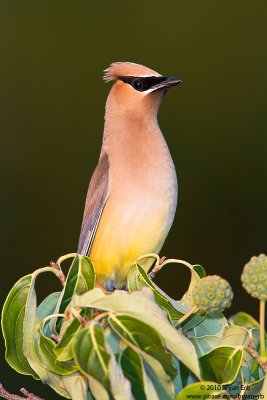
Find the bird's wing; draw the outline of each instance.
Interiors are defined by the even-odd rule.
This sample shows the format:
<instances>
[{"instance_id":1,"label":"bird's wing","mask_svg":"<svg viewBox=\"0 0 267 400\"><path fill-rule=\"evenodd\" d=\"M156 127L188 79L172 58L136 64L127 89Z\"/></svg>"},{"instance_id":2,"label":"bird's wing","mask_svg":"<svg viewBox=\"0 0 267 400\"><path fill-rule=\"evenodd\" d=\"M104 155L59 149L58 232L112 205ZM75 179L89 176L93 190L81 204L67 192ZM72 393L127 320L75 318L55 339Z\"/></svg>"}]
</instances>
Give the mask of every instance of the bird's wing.
<instances>
[{"instance_id":1,"label":"bird's wing","mask_svg":"<svg viewBox=\"0 0 267 400\"><path fill-rule=\"evenodd\" d=\"M109 162L107 154L103 153L100 158L97 166L94 172L89 185L86 201L82 225L79 242L78 249L78 253L84 255L88 255L91 249L98 225L104 208L108 197L109 179Z\"/></svg>"}]
</instances>

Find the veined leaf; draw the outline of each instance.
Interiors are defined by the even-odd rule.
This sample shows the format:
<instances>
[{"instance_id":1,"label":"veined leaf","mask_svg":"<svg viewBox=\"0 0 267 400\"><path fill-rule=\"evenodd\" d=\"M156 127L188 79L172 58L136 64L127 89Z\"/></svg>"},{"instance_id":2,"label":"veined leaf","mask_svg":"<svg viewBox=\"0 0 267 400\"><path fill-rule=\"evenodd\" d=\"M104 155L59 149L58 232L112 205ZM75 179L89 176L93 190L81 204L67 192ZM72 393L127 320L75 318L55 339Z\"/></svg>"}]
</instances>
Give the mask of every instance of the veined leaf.
<instances>
[{"instance_id":1,"label":"veined leaf","mask_svg":"<svg viewBox=\"0 0 267 400\"><path fill-rule=\"evenodd\" d=\"M79 322L75 317L67 328L59 343L54 347L54 352L56 356L58 361L68 361L73 358L72 345L72 343L74 336L81 328L80 322Z\"/></svg>"},{"instance_id":2,"label":"veined leaf","mask_svg":"<svg viewBox=\"0 0 267 400\"><path fill-rule=\"evenodd\" d=\"M94 321L90 321L87 326L79 331L75 336L73 343L73 352L76 363L81 373L85 375L89 382L89 388L95 398L101 400L108 399L123 400L132 400L129 381L125 378L110 349L106 346L105 339L101 325Z\"/></svg>"},{"instance_id":3,"label":"veined leaf","mask_svg":"<svg viewBox=\"0 0 267 400\"><path fill-rule=\"evenodd\" d=\"M101 325L93 321L91 321L86 328L81 329L75 336L75 339L73 343L73 352L76 363L80 372L89 378L91 377L100 383L107 392L111 391L108 366L110 358L105 344L105 340L101 326Z\"/></svg>"},{"instance_id":4,"label":"veined leaf","mask_svg":"<svg viewBox=\"0 0 267 400\"><path fill-rule=\"evenodd\" d=\"M83 295L73 297L73 306L86 307L92 307L97 309L122 313L136 318L146 323L156 330L163 338L166 348L180 360L200 379L200 372L198 360L195 349L192 343L173 327L171 325L164 311L155 303L154 296L151 290L147 288L143 288L142 290L130 293L122 291L115 291L111 294L105 294L101 289L95 289Z\"/></svg>"},{"instance_id":5,"label":"veined leaf","mask_svg":"<svg viewBox=\"0 0 267 400\"><path fill-rule=\"evenodd\" d=\"M38 307L37 310L38 319L41 320L52 314L54 314L58 300L61 294L61 292L54 292L47 296ZM46 324L45 327L44 332L45 336L51 336L52 332L48 324Z\"/></svg>"},{"instance_id":6,"label":"veined leaf","mask_svg":"<svg viewBox=\"0 0 267 400\"><path fill-rule=\"evenodd\" d=\"M245 392L245 394L249 395L261 395L266 396L267 394L267 379L266 377L267 375L263 376L263 377L256 381L250 382L249 383ZM264 399L266 397L260 397ZM257 398L256 396L255 398ZM260 398L259 396L258 398Z\"/></svg>"},{"instance_id":7,"label":"veined leaf","mask_svg":"<svg viewBox=\"0 0 267 400\"><path fill-rule=\"evenodd\" d=\"M182 317L183 313L178 311L172 304L166 294L164 295L162 291L159 291L155 284L151 281L143 268L137 263L136 263L131 266L127 275L127 286L129 291L132 292L140 289L145 286L149 287L153 292L155 300L159 306L166 310L171 320L175 321Z\"/></svg>"},{"instance_id":8,"label":"veined leaf","mask_svg":"<svg viewBox=\"0 0 267 400\"><path fill-rule=\"evenodd\" d=\"M207 336L197 337L193 337L195 336L190 337L190 340L194 345L199 358L200 357L211 351L213 349L218 346L220 342L220 338L214 335L205 335Z\"/></svg>"},{"instance_id":9,"label":"veined leaf","mask_svg":"<svg viewBox=\"0 0 267 400\"><path fill-rule=\"evenodd\" d=\"M147 374L153 385L158 395L159 399L172 400L174 396L175 391L173 382L170 377L166 373L161 364L154 358L148 354L144 354L144 363Z\"/></svg>"},{"instance_id":10,"label":"veined leaf","mask_svg":"<svg viewBox=\"0 0 267 400\"><path fill-rule=\"evenodd\" d=\"M117 314L109 317L108 321L111 327L128 345L131 344L140 349L142 353L146 353L158 360L164 369L167 374L173 379L176 375L177 372L173 365L174 360L172 355L164 349L164 344L162 339L158 332L149 325L139 320L128 315L122 314Z\"/></svg>"},{"instance_id":11,"label":"veined leaf","mask_svg":"<svg viewBox=\"0 0 267 400\"><path fill-rule=\"evenodd\" d=\"M61 297L60 297L58 306L56 312L63 313L71 300L73 295L75 294L79 295L86 292L91 290L94 286L95 276L94 268L92 263L90 259L86 256L77 255L73 261L69 270ZM59 318L56 324L56 331L59 332L60 325L61 319Z\"/></svg>"},{"instance_id":12,"label":"veined leaf","mask_svg":"<svg viewBox=\"0 0 267 400\"><path fill-rule=\"evenodd\" d=\"M86 378L79 373L77 372L71 375L61 377L61 386L67 391L69 395L72 400L85 400L89 399L88 396L88 386Z\"/></svg>"},{"instance_id":13,"label":"veined leaf","mask_svg":"<svg viewBox=\"0 0 267 400\"><path fill-rule=\"evenodd\" d=\"M55 374L60 375L69 375L78 370L74 362L70 361L64 362L58 361L56 357L54 352L56 345L54 341L43 335L43 329L47 320L42 320L37 323L32 332L32 344L33 352L36 358L43 368Z\"/></svg>"},{"instance_id":14,"label":"veined leaf","mask_svg":"<svg viewBox=\"0 0 267 400\"><path fill-rule=\"evenodd\" d=\"M212 398L217 399L221 398L222 395L227 395L227 393L218 383L209 381L202 381L200 382L194 383L184 388L179 394L177 398L177 400L184 400L187 398L195 398L192 396L197 395L201 395L202 398ZM205 397L203 396L208 395L213 396L211 397ZM221 397L216 397L216 396L220 396Z\"/></svg>"},{"instance_id":15,"label":"veined leaf","mask_svg":"<svg viewBox=\"0 0 267 400\"><path fill-rule=\"evenodd\" d=\"M201 322L192 328L188 329L186 333L188 338L194 345L198 355L200 357L209 352L219 345L226 327L228 326L227 321L221 313L217 312L213 312L208 314Z\"/></svg>"},{"instance_id":16,"label":"veined leaf","mask_svg":"<svg viewBox=\"0 0 267 400\"><path fill-rule=\"evenodd\" d=\"M119 361L124 374L129 380L131 384L132 393L135 399L142 400L159 400L158 396L154 387L152 383L148 377L146 372L144 366L142 359L138 353L128 346L119 356Z\"/></svg>"},{"instance_id":17,"label":"veined leaf","mask_svg":"<svg viewBox=\"0 0 267 400\"><path fill-rule=\"evenodd\" d=\"M89 399L98 400L110 400L110 396L109 393L103 385L97 380L91 376L88 376L89 388L90 392L89 393ZM91 395L92 393L93 397Z\"/></svg>"},{"instance_id":18,"label":"veined leaf","mask_svg":"<svg viewBox=\"0 0 267 400\"><path fill-rule=\"evenodd\" d=\"M221 339L223 335L224 331L224 330L228 325L227 321L223 314L219 312L213 312L206 315L204 320L202 321L197 325L191 329L188 329L188 334L193 335L191 336L202 337L208 335L214 335Z\"/></svg>"},{"instance_id":19,"label":"veined leaf","mask_svg":"<svg viewBox=\"0 0 267 400\"><path fill-rule=\"evenodd\" d=\"M200 280L200 279L206 275L205 271L203 267L199 265L187 265L188 268L190 268L191 274L191 278L189 288L180 301L182 304L191 308L194 304L192 293L195 286Z\"/></svg>"},{"instance_id":20,"label":"veined leaf","mask_svg":"<svg viewBox=\"0 0 267 400\"><path fill-rule=\"evenodd\" d=\"M10 366L20 373L27 375L32 375L35 379L39 379L39 378L31 367L29 363L24 355L22 350L23 346L23 326L25 315L25 307L32 282L32 275L27 275L19 280L12 288L4 304L2 315L2 329L5 342L6 352L5 357Z\"/></svg>"},{"instance_id":21,"label":"veined leaf","mask_svg":"<svg viewBox=\"0 0 267 400\"><path fill-rule=\"evenodd\" d=\"M187 331L191 330L197 326L207 318L207 316L205 313L201 314L199 313L201 312L196 312L198 313L193 314L187 319L182 323L182 327L183 331ZM189 308L188 309L189 311Z\"/></svg>"},{"instance_id":22,"label":"veined leaf","mask_svg":"<svg viewBox=\"0 0 267 400\"><path fill-rule=\"evenodd\" d=\"M115 356L114 355L111 350L112 349L107 348L107 350L110 356L109 365L108 364L109 371L109 375L110 379L112 396L113 396L115 400L133 400L131 389L131 385L129 381L124 375L120 365L116 360Z\"/></svg>"},{"instance_id":23,"label":"veined leaf","mask_svg":"<svg viewBox=\"0 0 267 400\"><path fill-rule=\"evenodd\" d=\"M158 400L162 399L167 400L173 400L175 391L174 384L170 377L166 373L159 361L151 356L147 353L141 352L139 348L133 345L129 348L134 352L135 356L134 359L138 364L133 364L131 360L128 360L128 364L126 366L125 364L127 360L125 359L124 367L128 373L128 377L132 382L132 391L136 384L148 400L153 399ZM141 382L136 382L134 381L138 376L143 378ZM141 358L138 353L143 356ZM134 397L136 398L139 400L139 397ZM131 352L130 355L134 355ZM136 358L137 355L140 358ZM142 385L144 386L142 391ZM137 371L134 369L137 368Z\"/></svg>"},{"instance_id":24,"label":"veined leaf","mask_svg":"<svg viewBox=\"0 0 267 400\"><path fill-rule=\"evenodd\" d=\"M243 351L242 347L221 346L216 348L210 352L206 354L199 359L202 370L202 375L204 380L210 380L222 384L231 384L236 378L240 368L242 362L243 356Z\"/></svg>"},{"instance_id":25,"label":"veined leaf","mask_svg":"<svg viewBox=\"0 0 267 400\"><path fill-rule=\"evenodd\" d=\"M249 341L249 334L248 330L243 327L235 325L230 325L225 328L222 339L221 338L220 345L223 346L247 346Z\"/></svg>"},{"instance_id":26,"label":"veined leaf","mask_svg":"<svg viewBox=\"0 0 267 400\"><path fill-rule=\"evenodd\" d=\"M37 311L38 317L40 320L45 318L49 315L53 314L55 310L59 296L60 296L61 292L54 292L47 296L40 304L37 308Z\"/></svg>"},{"instance_id":27,"label":"veined leaf","mask_svg":"<svg viewBox=\"0 0 267 400\"><path fill-rule=\"evenodd\" d=\"M40 365L33 350L32 336L32 332L35 326L38 322L37 306L37 302L35 290L35 281L37 277L40 273L48 272L52 272L57 275L60 272L54 268L50 267L47 267L36 270L32 275L32 278L28 294L26 301L25 310L25 314L23 326L23 352L31 367L44 383L46 383L52 387L57 393L67 398L71 398L68 393L61 385L61 377L48 371Z\"/></svg>"},{"instance_id":28,"label":"veined leaf","mask_svg":"<svg viewBox=\"0 0 267 400\"><path fill-rule=\"evenodd\" d=\"M259 323L250 315L244 312L239 312L229 318L229 323L232 325L238 325L247 329L255 328L259 328Z\"/></svg>"},{"instance_id":29,"label":"veined leaf","mask_svg":"<svg viewBox=\"0 0 267 400\"><path fill-rule=\"evenodd\" d=\"M75 294L79 295L91 290L94 286L95 274L93 266L91 260L86 256L82 256L78 255L74 260L70 268L69 272L67 276L66 283L64 289L64 296L63 296L59 311L60 313L64 311L71 299L74 293Z\"/></svg>"}]
</instances>

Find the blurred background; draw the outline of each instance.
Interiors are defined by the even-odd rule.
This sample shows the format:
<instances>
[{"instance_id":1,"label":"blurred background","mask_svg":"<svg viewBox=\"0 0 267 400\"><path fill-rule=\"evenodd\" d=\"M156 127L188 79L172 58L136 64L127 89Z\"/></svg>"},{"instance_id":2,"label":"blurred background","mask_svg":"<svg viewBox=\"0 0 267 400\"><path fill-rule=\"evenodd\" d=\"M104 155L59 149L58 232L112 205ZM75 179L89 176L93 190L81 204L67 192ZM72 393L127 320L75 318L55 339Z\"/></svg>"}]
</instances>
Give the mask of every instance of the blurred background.
<instances>
[{"instance_id":1,"label":"blurred background","mask_svg":"<svg viewBox=\"0 0 267 400\"><path fill-rule=\"evenodd\" d=\"M203 265L209 274L219 274L229 280L235 291L234 303L227 316L243 309L257 317L259 305L247 295L240 283L241 270L250 257L267 251L266 229L267 225L267 168L266 161L267 135L266 95L267 89L267 9L266 2L243 0L216 2L211 0L135 2L131 4L121 0L94 2L88 0L24 1L13 0L0 2L0 99L1 155L0 159L1 195L0 199L1 229L1 305L16 280L64 254L76 251L88 183L98 159L101 144L105 101L111 85L102 82L102 71L113 61L131 61L144 64L166 75L182 77L183 84L171 90L166 97L159 112L159 122L173 157L179 180L179 202L175 221L161 254ZM60 399L50 389L13 371L4 360L3 341L1 337L1 369L0 380L10 391L17 392L22 385L47 400ZM183 266L170 265L157 276L157 283L173 297L178 298L185 292L190 276ZM39 280L38 289L42 297L51 291L60 289L54 278L47 276Z\"/></svg>"}]
</instances>

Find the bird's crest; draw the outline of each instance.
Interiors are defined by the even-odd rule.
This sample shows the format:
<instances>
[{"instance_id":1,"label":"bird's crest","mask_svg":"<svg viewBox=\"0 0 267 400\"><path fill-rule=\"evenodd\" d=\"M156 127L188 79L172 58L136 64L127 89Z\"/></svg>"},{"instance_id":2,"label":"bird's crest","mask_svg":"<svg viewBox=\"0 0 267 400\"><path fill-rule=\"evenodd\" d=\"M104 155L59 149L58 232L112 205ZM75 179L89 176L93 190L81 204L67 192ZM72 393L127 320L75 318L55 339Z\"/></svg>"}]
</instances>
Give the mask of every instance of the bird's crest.
<instances>
[{"instance_id":1,"label":"bird's crest","mask_svg":"<svg viewBox=\"0 0 267 400\"><path fill-rule=\"evenodd\" d=\"M112 63L104 72L103 80L106 82L118 79L119 77L126 76L161 76L160 74L155 71L140 64L133 63L129 62L115 62L117 63Z\"/></svg>"}]
</instances>

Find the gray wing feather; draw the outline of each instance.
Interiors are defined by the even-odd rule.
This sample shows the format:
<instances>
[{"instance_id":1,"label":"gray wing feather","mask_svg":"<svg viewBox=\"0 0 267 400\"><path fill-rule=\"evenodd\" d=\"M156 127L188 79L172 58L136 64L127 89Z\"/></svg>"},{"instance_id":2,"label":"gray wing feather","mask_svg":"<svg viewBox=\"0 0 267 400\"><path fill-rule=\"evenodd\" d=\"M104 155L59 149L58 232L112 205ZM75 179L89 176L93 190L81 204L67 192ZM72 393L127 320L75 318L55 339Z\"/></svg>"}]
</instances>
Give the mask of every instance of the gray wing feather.
<instances>
[{"instance_id":1,"label":"gray wing feather","mask_svg":"<svg viewBox=\"0 0 267 400\"><path fill-rule=\"evenodd\" d=\"M89 185L86 201L82 225L79 242L78 249L78 253L84 255L88 255L90 252L97 229L100 219L106 203L108 197L109 177L109 162L107 154L103 153L100 158L97 166L94 172Z\"/></svg>"}]
</instances>

